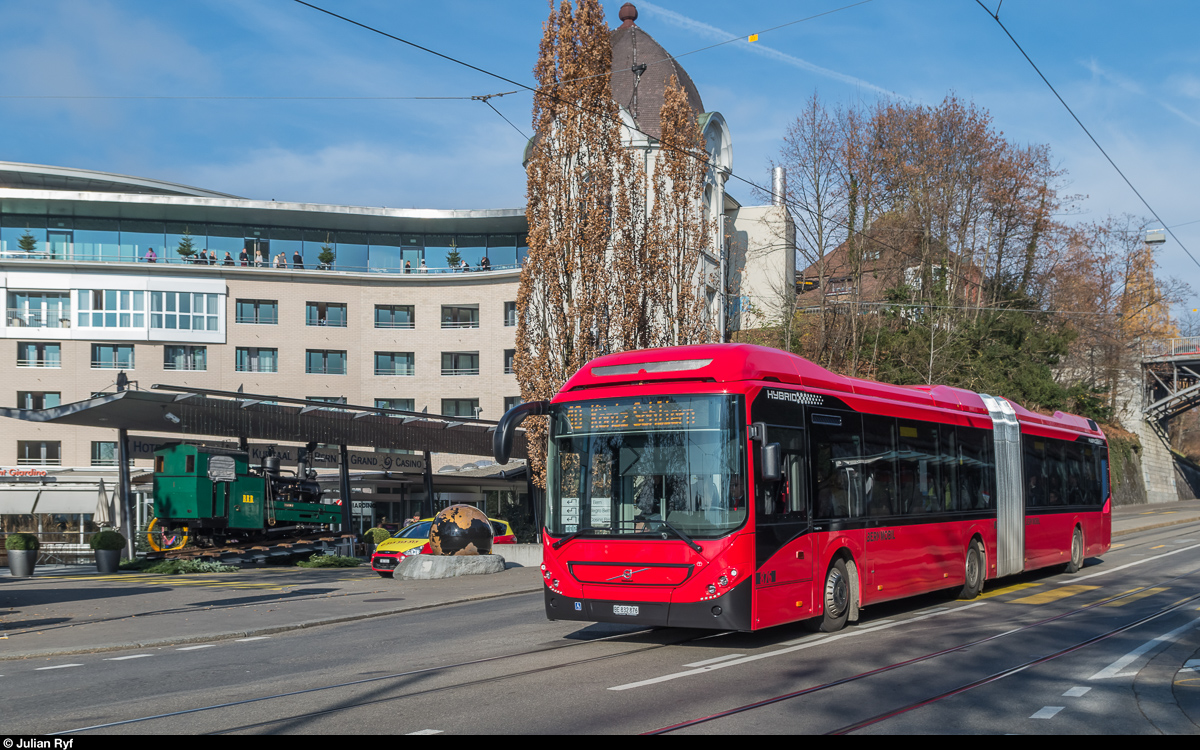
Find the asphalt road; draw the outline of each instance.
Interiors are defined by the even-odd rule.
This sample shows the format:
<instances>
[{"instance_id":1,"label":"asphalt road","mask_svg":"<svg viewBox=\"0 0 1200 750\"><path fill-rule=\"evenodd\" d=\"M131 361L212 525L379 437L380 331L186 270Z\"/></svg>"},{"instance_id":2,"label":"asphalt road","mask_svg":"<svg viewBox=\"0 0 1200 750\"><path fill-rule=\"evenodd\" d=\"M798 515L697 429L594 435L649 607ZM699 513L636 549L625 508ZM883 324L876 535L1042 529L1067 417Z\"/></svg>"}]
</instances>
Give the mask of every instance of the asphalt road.
<instances>
[{"instance_id":1,"label":"asphalt road","mask_svg":"<svg viewBox=\"0 0 1200 750\"><path fill-rule=\"evenodd\" d=\"M253 638L0 662L0 714L5 734L81 733L80 748L91 734L310 733L370 735L444 732L494 735L540 733L638 733L669 729L675 733L725 734L854 732L899 734L946 733L1195 734L1200 715L1200 523L1123 535L1112 551L1074 575L1032 574L995 582L973 603L935 594L868 609L859 623L837 634L810 634L797 625L748 634L546 622L539 594L519 594Z\"/></svg>"}]
</instances>

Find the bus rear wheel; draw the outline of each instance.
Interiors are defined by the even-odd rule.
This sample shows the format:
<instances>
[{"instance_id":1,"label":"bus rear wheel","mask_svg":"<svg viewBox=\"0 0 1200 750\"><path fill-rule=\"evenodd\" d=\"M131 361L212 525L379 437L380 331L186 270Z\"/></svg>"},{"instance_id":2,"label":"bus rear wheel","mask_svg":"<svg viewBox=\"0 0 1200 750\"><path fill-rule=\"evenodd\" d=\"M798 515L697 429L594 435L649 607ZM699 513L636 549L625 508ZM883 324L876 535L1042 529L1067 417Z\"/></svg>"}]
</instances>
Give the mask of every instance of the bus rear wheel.
<instances>
[{"instance_id":1,"label":"bus rear wheel","mask_svg":"<svg viewBox=\"0 0 1200 750\"><path fill-rule=\"evenodd\" d=\"M844 628L849 616L852 592L845 562L839 558L829 568L823 592L824 613L822 617L812 619L806 623L809 629L818 632L835 632Z\"/></svg>"},{"instance_id":2,"label":"bus rear wheel","mask_svg":"<svg viewBox=\"0 0 1200 750\"><path fill-rule=\"evenodd\" d=\"M1079 527L1075 527L1073 534L1070 553L1071 555L1070 562L1063 566L1063 572L1068 573L1076 573L1083 567L1084 557L1084 550L1082 533Z\"/></svg>"},{"instance_id":3,"label":"bus rear wheel","mask_svg":"<svg viewBox=\"0 0 1200 750\"><path fill-rule=\"evenodd\" d=\"M965 564L965 577L964 584L959 593L958 599L970 600L976 598L982 592L984 584L986 560L983 548L978 540L973 540L968 547Z\"/></svg>"}]
</instances>

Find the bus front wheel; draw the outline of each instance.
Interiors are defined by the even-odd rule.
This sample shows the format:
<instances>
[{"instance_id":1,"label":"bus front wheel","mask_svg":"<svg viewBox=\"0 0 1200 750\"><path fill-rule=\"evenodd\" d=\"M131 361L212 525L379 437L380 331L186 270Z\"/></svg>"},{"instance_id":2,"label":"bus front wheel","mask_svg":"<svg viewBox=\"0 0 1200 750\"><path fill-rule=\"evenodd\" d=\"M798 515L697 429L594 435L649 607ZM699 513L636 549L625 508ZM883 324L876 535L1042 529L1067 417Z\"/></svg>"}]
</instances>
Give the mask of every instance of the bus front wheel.
<instances>
[{"instance_id":1,"label":"bus front wheel","mask_svg":"<svg viewBox=\"0 0 1200 750\"><path fill-rule=\"evenodd\" d=\"M852 591L845 561L839 557L829 568L823 592L824 613L822 617L816 618L808 622L810 629L820 632L835 632L842 629L847 622L850 610Z\"/></svg>"}]
</instances>

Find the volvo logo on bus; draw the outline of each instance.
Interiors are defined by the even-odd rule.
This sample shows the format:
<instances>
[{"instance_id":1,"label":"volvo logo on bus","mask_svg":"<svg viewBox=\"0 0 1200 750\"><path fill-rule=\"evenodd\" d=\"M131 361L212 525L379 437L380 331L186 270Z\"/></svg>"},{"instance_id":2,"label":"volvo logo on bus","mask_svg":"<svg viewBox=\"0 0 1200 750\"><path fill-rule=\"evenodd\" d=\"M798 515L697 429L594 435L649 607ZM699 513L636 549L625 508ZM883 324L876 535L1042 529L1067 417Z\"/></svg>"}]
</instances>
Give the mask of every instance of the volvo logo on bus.
<instances>
[{"instance_id":1,"label":"volvo logo on bus","mask_svg":"<svg viewBox=\"0 0 1200 750\"><path fill-rule=\"evenodd\" d=\"M607 579L609 581L613 581L620 579L624 581L629 581L633 579L634 574L648 570L648 568L643 568L638 570L626 569L620 574Z\"/></svg>"}]
</instances>

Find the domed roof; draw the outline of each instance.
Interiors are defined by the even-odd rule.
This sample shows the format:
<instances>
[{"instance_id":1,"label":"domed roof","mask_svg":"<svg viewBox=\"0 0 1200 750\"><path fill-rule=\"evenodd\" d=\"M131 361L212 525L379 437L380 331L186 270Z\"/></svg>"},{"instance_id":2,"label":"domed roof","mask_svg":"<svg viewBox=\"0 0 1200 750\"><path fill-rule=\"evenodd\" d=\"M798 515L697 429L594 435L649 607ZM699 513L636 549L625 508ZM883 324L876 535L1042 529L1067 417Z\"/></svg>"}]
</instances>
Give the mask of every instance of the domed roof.
<instances>
[{"instance_id":1,"label":"domed roof","mask_svg":"<svg viewBox=\"0 0 1200 750\"><path fill-rule=\"evenodd\" d=\"M621 25L611 32L612 58L611 86L614 98L619 105L629 110L641 130L656 139L661 139L660 112L671 77L675 76L687 95L688 101L697 116L705 111L699 92L687 72L661 45L635 23L638 15L633 3L626 3L620 10ZM635 65L646 65L640 76L634 72Z\"/></svg>"}]
</instances>

